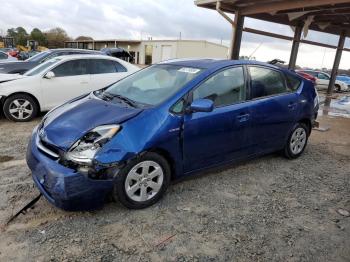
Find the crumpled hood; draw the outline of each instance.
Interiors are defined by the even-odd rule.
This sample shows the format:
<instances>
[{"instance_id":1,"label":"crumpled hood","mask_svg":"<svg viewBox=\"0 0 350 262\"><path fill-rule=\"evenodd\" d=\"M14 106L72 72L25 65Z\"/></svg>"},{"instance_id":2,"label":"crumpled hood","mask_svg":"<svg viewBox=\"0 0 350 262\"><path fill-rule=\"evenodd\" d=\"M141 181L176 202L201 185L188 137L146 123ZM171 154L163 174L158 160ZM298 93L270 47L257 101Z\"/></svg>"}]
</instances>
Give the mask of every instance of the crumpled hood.
<instances>
[{"instance_id":1,"label":"crumpled hood","mask_svg":"<svg viewBox=\"0 0 350 262\"><path fill-rule=\"evenodd\" d=\"M0 74L0 83L14 80L19 79L27 77L26 76L18 74Z\"/></svg>"},{"instance_id":2,"label":"crumpled hood","mask_svg":"<svg viewBox=\"0 0 350 262\"><path fill-rule=\"evenodd\" d=\"M40 138L48 143L66 151L79 139L89 131L98 126L109 124L118 124L127 120L135 116L140 113L142 109L126 107L124 104L115 104L100 99L91 94L90 95L68 102L61 106L53 110L46 116L42 127L39 131Z\"/></svg>"}]
</instances>

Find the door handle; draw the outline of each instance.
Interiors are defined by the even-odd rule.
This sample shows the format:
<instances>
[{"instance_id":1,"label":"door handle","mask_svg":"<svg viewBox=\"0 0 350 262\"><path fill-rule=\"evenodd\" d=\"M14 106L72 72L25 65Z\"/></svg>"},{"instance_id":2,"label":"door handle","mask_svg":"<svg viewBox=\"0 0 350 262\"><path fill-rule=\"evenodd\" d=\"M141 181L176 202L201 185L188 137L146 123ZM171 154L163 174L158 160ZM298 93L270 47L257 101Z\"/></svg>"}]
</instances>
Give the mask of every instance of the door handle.
<instances>
[{"instance_id":1,"label":"door handle","mask_svg":"<svg viewBox=\"0 0 350 262\"><path fill-rule=\"evenodd\" d=\"M79 83L84 84L88 84L88 81L82 81Z\"/></svg>"},{"instance_id":2,"label":"door handle","mask_svg":"<svg viewBox=\"0 0 350 262\"><path fill-rule=\"evenodd\" d=\"M240 114L235 118L237 118L239 122L244 122L249 120L250 114L244 113Z\"/></svg>"}]
</instances>

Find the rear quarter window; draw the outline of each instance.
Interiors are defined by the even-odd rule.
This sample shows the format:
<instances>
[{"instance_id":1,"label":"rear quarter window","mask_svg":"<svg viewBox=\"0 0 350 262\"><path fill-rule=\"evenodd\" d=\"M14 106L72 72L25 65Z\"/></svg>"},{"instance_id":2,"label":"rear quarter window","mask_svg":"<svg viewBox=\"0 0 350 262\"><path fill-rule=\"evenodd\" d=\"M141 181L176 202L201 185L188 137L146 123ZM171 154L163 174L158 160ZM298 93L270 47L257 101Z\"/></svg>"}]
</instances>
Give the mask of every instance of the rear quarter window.
<instances>
[{"instance_id":1,"label":"rear quarter window","mask_svg":"<svg viewBox=\"0 0 350 262\"><path fill-rule=\"evenodd\" d=\"M290 90L296 91L299 87L301 83L301 80L295 76L288 74L286 74L286 78L288 87Z\"/></svg>"}]
</instances>

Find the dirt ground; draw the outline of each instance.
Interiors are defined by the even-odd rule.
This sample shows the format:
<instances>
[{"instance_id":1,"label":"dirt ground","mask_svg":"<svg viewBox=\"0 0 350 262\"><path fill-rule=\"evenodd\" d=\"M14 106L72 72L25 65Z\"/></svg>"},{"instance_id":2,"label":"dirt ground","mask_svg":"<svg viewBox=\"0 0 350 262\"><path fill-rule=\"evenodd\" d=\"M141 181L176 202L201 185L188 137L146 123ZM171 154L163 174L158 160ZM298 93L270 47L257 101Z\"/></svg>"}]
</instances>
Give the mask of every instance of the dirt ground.
<instances>
[{"instance_id":1,"label":"dirt ground","mask_svg":"<svg viewBox=\"0 0 350 262\"><path fill-rule=\"evenodd\" d=\"M152 207L137 211L128 210L117 203L108 203L100 210L92 212L65 212L52 206L43 198L31 209L25 215L21 215L0 233L0 261L350 261L350 217L339 214L338 209L350 210L350 119L322 116L319 120L322 126L331 126L328 132L313 131L307 149L302 157L292 161L275 154L270 155L221 170L215 171L172 185L163 199ZM9 217L36 196L38 192L34 186L24 159L28 139L32 129L40 120L22 124L12 123L0 118L0 224L4 224Z\"/></svg>"}]
</instances>

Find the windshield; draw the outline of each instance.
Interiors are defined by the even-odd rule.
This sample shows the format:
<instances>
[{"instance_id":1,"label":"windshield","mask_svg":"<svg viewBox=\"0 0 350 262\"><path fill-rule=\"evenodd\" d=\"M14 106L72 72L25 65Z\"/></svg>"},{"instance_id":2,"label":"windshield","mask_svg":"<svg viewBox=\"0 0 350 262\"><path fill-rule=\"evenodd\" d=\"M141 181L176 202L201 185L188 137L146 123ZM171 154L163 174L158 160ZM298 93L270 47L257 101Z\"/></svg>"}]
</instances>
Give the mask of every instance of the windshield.
<instances>
[{"instance_id":1,"label":"windshield","mask_svg":"<svg viewBox=\"0 0 350 262\"><path fill-rule=\"evenodd\" d=\"M56 63L62 59L59 58L56 58L49 60L45 62L44 63L39 65L28 71L23 75L27 76L31 76L36 75L41 73L51 66L52 65Z\"/></svg>"},{"instance_id":2,"label":"windshield","mask_svg":"<svg viewBox=\"0 0 350 262\"><path fill-rule=\"evenodd\" d=\"M164 101L172 95L200 73L202 69L171 65L162 64L149 67L134 74L114 84L105 91L108 95L119 96L125 97L137 103L149 105L155 105Z\"/></svg>"},{"instance_id":3,"label":"windshield","mask_svg":"<svg viewBox=\"0 0 350 262\"><path fill-rule=\"evenodd\" d=\"M52 52L49 51L44 51L46 52L41 52L37 54L26 60L26 61L35 62L39 62L44 58Z\"/></svg>"}]
</instances>

